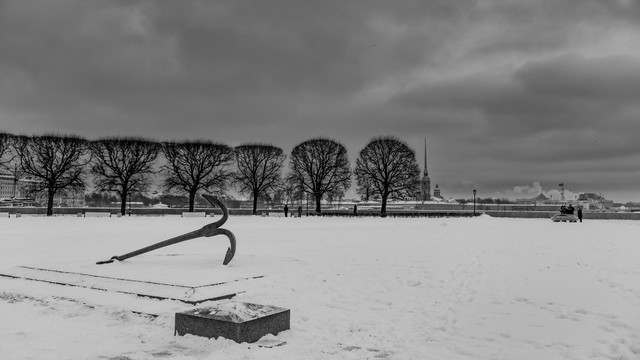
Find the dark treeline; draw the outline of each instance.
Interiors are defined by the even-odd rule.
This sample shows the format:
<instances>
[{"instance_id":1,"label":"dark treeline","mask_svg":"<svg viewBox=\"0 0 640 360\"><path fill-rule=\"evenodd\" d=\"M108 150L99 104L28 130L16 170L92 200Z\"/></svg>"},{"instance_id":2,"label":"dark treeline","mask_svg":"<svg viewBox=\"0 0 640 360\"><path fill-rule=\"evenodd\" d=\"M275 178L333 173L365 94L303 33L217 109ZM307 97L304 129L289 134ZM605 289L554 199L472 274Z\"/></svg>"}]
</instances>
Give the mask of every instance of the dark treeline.
<instances>
[{"instance_id":1,"label":"dark treeline","mask_svg":"<svg viewBox=\"0 0 640 360\"><path fill-rule=\"evenodd\" d=\"M314 138L296 145L288 156L278 147L269 144L249 143L233 147L205 140L160 142L138 137L112 137L90 140L73 135L53 134L26 136L0 132L0 172L12 173L14 177L32 179L28 191L45 193L47 199L47 214L52 216L54 196L75 191L83 191L93 185L95 191L85 197L86 204L94 206L119 204L123 216L130 201L148 206L158 202L172 206L188 206L190 212L201 200L197 194L209 193L224 197L227 191L232 187L253 200L253 214L257 212L258 200L289 203L307 198L313 200L316 212L320 213L322 200L334 201L341 199L352 184L352 177L357 181L357 193L382 200L381 214L385 214L388 199L416 199L419 194L419 167L413 150L403 141L395 137L383 136L372 139L360 152L353 170L345 146L334 140L326 138ZM158 199L147 196L152 186L157 180L167 194ZM287 174L283 174L287 157L289 161Z\"/></svg>"}]
</instances>

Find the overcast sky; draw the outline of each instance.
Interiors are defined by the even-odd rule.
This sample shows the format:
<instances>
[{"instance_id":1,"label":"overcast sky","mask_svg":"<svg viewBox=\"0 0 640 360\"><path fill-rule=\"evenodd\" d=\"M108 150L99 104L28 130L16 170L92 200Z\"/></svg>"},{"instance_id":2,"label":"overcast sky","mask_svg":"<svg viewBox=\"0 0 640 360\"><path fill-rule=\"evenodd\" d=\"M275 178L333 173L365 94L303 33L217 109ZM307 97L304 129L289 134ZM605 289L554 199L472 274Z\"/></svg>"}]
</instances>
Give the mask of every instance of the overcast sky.
<instances>
[{"instance_id":1,"label":"overcast sky","mask_svg":"<svg viewBox=\"0 0 640 360\"><path fill-rule=\"evenodd\" d=\"M345 144L353 161L371 137L394 134L414 148L422 166L424 137L428 143L428 168L433 188L437 183L445 197L470 197L474 187L480 197L529 197L557 190L560 182L572 193L595 192L617 201L640 200L640 0L526 0L306 1L63 1L0 0L0 131L21 134L59 133L80 135L90 139L118 135L136 135L160 140L207 139L235 146L248 142L271 143L289 153L297 143L323 135Z\"/></svg>"}]
</instances>

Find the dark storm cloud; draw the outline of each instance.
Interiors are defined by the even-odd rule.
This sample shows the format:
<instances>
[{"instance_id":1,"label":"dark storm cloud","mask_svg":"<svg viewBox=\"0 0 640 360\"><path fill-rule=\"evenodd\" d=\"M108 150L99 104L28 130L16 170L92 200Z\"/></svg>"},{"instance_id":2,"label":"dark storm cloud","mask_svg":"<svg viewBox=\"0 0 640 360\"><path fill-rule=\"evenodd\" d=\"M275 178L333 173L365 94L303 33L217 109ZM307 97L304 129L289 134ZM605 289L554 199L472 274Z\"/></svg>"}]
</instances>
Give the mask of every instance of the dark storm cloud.
<instances>
[{"instance_id":1,"label":"dark storm cloud","mask_svg":"<svg viewBox=\"0 0 640 360\"><path fill-rule=\"evenodd\" d=\"M632 189L630 172L640 151L633 137L639 130L640 58L640 2L634 0L490 1L89 1L0 1L0 130L18 133L58 131L91 137L132 134L164 139L206 138L235 145L250 141L272 142L288 151L294 144L316 136L331 136L346 144L352 157L374 136L390 134L404 139L422 153L423 136L429 137L430 173L450 194L469 191L474 185L492 191L561 178L596 187L615 182L617 188Z\"/></svg>"},{"instance_id":2,"label":"dark storm cloud","mask_svg":"<svg viewBox=\"0 0 640 360\"><path fill-rule=\"evenodd\" d=\"M637 120L637 105L640 101L640 58L625 56L616 56L588 59L578 55L571 54L541 61L528 62L511 72L489 73L476 73L466 76L429 83L401 94L396 100L402 103L427 109L443 108L453 112L465 113L478 112L481 116L483 127L482 139L489 143L499 138L503 144L513 138L521 144L533 139L531 146L538 144L539 148L529 152L510 151L504 154L505 158L513 157L531 160L537 158L547 161L561 151L577 160L581 157L590 159L640 153L640 148L634 138L640 129L640 124ZM563 139L578 143L605 140L607 148L579 147L567 147Z\"/></svg>"}]
</instances>

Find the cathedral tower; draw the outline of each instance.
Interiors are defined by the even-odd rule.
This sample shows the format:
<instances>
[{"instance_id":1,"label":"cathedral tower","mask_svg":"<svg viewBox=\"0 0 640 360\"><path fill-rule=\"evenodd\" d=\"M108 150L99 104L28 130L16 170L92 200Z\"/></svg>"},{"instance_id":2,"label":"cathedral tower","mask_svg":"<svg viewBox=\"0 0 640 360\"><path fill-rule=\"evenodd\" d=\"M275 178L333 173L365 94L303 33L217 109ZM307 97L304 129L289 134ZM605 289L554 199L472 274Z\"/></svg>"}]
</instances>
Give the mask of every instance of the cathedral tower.
<instances>
[{"instance_id":1,"label":"cathedral tower","mask_svg":"<svg viewBox=\"0 0 640 360\"><path fill-rule=\"evenodd\" d=\"M423 176L420 183L421 197L421 201L427 201L431 200L431 190L430 179L428 175L427 162L427 156L426 139L425 137L424 154L424 171Z\"/></svg>"}]
</instances>

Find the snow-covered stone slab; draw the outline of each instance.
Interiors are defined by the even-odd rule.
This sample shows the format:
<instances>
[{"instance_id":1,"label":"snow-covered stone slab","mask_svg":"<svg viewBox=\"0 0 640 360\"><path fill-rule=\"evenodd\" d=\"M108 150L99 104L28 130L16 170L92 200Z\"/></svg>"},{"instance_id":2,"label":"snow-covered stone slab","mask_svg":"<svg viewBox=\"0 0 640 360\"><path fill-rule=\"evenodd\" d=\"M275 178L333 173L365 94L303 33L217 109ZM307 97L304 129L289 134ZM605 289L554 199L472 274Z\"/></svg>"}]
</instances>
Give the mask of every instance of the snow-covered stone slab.
<instances>
[{"instance_id":1,"label":"snow-covered stone slab","mask_svg":"<svg viewBox=\"0 0 640 360\"><path fill-rule=\"evenodd\" d=\"M188 275L180 282L167 282L155 281L148 276L137 276L136 272L130 272L128 276L115 276L107 271L101 271L81 272L51 268L24 266L16 266L0 272L0 276L44 282L54 284L86 288L163 299L176 300L190 304L196 304L211 300L228 299L243 291L244 284L246 280L262 277L256 276L242 278L222 277L212 278L213 282L189 281ZM94 270L103 270L103 267L94 267Z\"/></svg>"},{"instance_id":2,"label":"snow-covered stone slab","mask_svg":"<svg viewBox=\"0 0 640 360\"><path fill-rule=\"evenodd\" d=\"M206 217L206 212L182 212L182 217Z\"/></svg>"},{"instance_id":3,"label":"snow-covered stone slab","mask_svg":"<svg viewBox=\"0 0 640 360\"><path fill-rule=\"evenodd\" d=\"M10 217L10 213L8 212L0 212L0 218L8 218Z\"/></svg>"},{"instance_id":4,"label":"snow-covered stone slab","mask_svg":"<svg viewBox=\"0 0 640 360\"><path fill-rule=\"evenodd\" d=\"M111 213L109 212L85 212L84 215L86 217L111 217Z\"/></svg>"},{"instance_id":5,"label":"snow-covered stone slab","mask_svg":"<svg viewBox=\"0 0 640 360\"><path fill-rule=\"evenodd\" d=\"M268 216L271 217L285 217L284 213L278 212L269 212Z\"/></svg>"},{"instance_id":6,"label":"snow-covered stone slab","mask_svg":"<svg viewBox=\"0 0 640 360\"><path fill-rule=\"evenodd\" d=\"M175 314L175 333L179 335L189 334L211 338L223 337L241 343L254 343L261 339L264 335L271 334L275 335L282 331L290 329L290 310L270 305L264 305L234 301L229 301L209 307L192 309Z\"/></svg>"},{"instance_id":7,"label":"snow-covered stone slab","mask_svg":"<svg viewBox=\"0 0 640 360\"><path fill-rule=\"evenodd\" d=\"M32 299L39 301L46 299L55 299L51 301L69 301L83 304L91 308L104 308L110 311L128 311L144 315L171 317L178 311L184 311L185 307L193 306L180 301L137 296L118 292L97 291L89 288L70 286L63 286L56 284L38 281L0 276L0 286L3 294L14 294L19 298Z\"/></svg>"}]
</instances>

